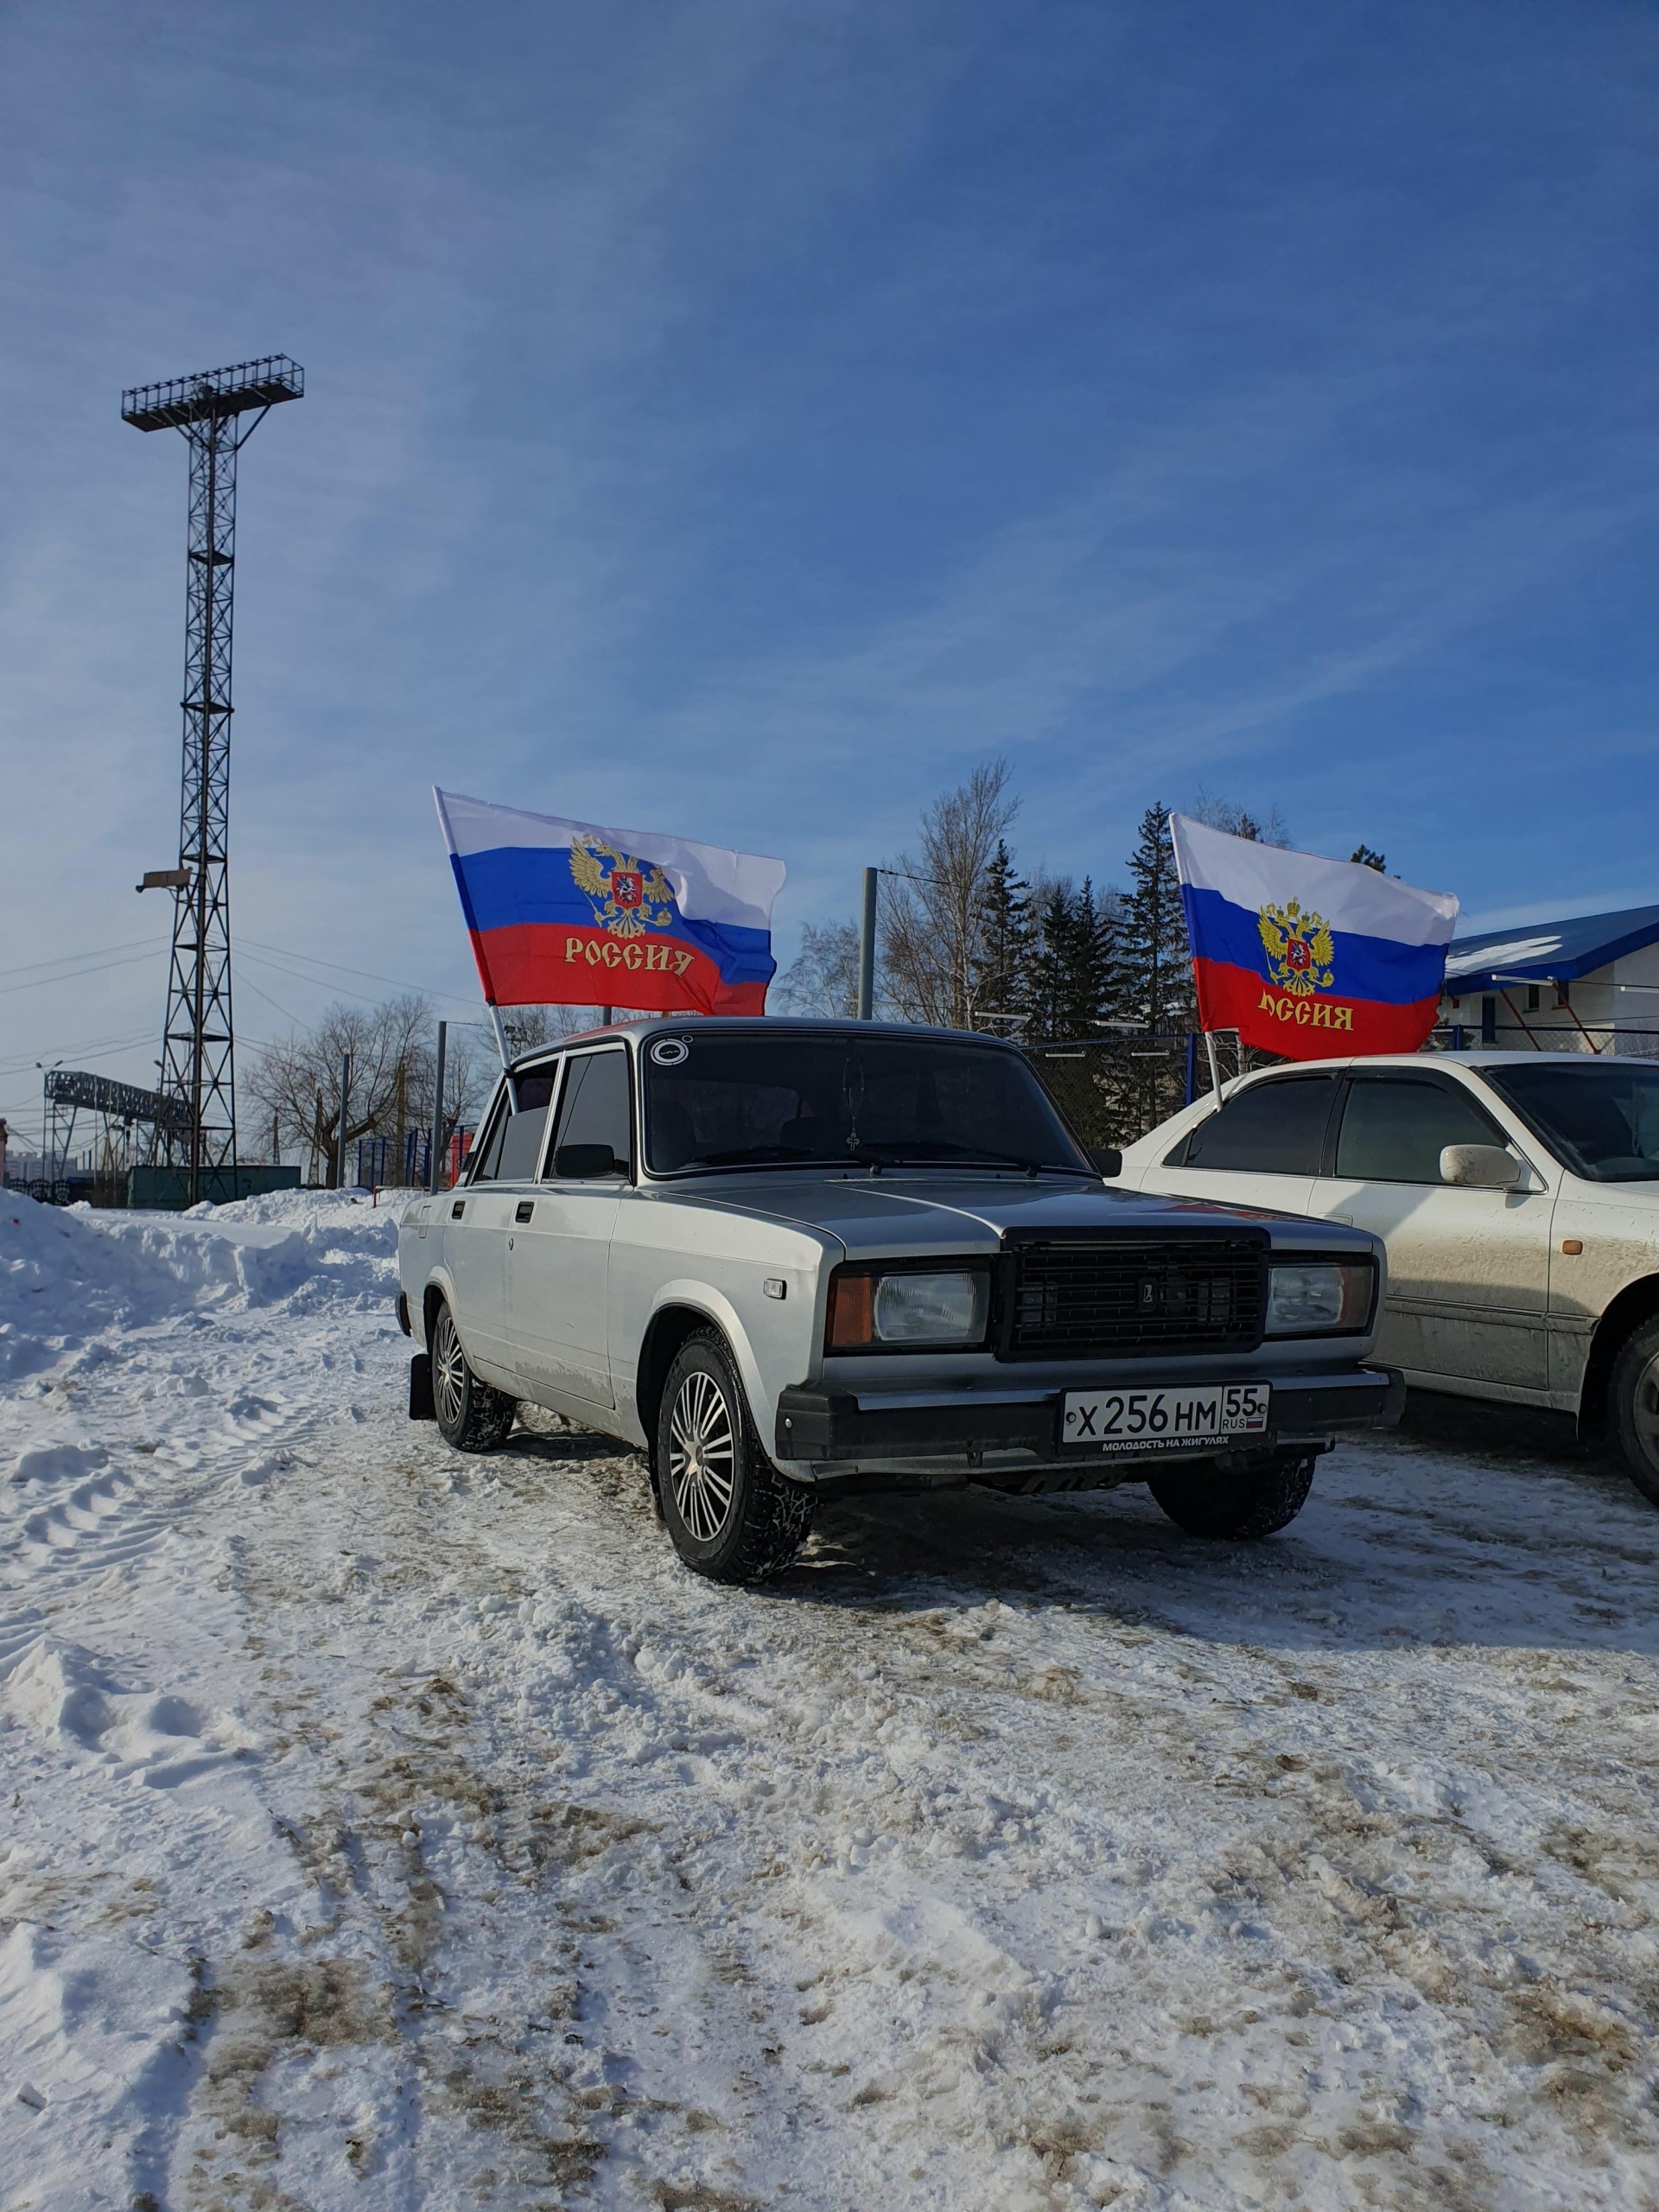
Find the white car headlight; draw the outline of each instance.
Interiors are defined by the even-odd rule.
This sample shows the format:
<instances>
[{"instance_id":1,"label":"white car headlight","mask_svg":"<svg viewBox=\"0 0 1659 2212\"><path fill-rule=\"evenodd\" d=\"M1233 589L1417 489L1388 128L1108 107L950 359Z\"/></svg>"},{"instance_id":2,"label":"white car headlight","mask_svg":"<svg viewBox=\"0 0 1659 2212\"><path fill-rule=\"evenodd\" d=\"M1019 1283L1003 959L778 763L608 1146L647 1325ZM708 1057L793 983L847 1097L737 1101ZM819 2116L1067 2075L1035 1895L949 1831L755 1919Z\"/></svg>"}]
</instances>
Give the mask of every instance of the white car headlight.
<instances>
[{"instance_id":1,"label":"white car headlight","mask_svg":"<svg viewBox=\"0 0 1659 2212\"><path fill-rule=\"evenodd\" d=\"M960 1346L981 1344L984 1337L988 1309L989 1278L982 1268L962 1268L933 1272L850 1270L837 1274L831 1287L828 1341L830 1350L845 1351L883 1345Z\"/></svg>"},{"instance_id":2,"label":"white car headlight","mask_svg":"<svg viewBox=\"0 0 1659 2212\"><path fill-rule=\"evenodd\" d=\"M1376 1273L1368 1261L1274 1263L1271 1267L1265 1332L1269 1335L1302 1334L1361 1330L1370 1324Z\"/></svg>"}]
</instances>

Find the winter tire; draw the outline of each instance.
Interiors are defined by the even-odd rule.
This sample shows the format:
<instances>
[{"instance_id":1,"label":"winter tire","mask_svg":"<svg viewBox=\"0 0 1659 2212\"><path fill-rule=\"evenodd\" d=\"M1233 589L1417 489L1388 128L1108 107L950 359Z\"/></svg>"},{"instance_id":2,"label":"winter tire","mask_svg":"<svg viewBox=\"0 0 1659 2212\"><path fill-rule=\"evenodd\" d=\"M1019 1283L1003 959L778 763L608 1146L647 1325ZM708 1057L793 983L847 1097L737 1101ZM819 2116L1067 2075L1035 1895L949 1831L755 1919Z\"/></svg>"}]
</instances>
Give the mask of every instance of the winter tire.
<instances>
[{"instance_id":1,"label":"winter tire","mask_svg":"<svg viewBox=\"0 0 1659 2212\"><path fill-rule=\"evenodd\" d=\"M448 1303L440 1306L432 1335L431 1379L434 1405L439 1432L452 1446L466 1452L486 1452L501 1444L511 1432L516 1414L516 1401L478 1379L468 1364Z\"/></svg>"},{"instance_id":2,"label":"winter tire","mask_svg":"<svg viewBox=\"0 0 1659 2212\"><path fill-rule=\"evenodd\" d=\"M1615 1359L1610 1386L1610 1425L1617 1439L1626 1470L1635 1485L1649 1502L1659 1506L1659 1321L1656 1318L1641 1325L1627 1338Z\"/></svg>"},{"instance_id":3,"label":"winter tire","mask_svg":"<svg viewBox=\"0 0 1659 2212\"><path fill-rule=\"evenodd\" d=\"M657 1424L655 1468L662 1515L680 1557L693 1571L715 1580L734 1584L762 1580L784 1572L810 1532L815 1502L812 1492L780 1475L760 1446L731 1354L721 1338L709 1331L692 1337L680 1348L665 1380Z\"/></svg>"},{"instance_id":4,"label":"winter tire","mask_svg":"<svg viewBox=\"0 0 1659 2212\"><path fill-rule=\"evenodd\" d=\"M1151 1479L1147 1488L1164 1513L1190 1535L1236 1541L1256 1540L1276 1533L1293 1521L1307 1499L1313 1478L1315 1454L1283 1454L1263 1468L1240 1474L1209 1468Z\"/></svg>"}]
</instances>

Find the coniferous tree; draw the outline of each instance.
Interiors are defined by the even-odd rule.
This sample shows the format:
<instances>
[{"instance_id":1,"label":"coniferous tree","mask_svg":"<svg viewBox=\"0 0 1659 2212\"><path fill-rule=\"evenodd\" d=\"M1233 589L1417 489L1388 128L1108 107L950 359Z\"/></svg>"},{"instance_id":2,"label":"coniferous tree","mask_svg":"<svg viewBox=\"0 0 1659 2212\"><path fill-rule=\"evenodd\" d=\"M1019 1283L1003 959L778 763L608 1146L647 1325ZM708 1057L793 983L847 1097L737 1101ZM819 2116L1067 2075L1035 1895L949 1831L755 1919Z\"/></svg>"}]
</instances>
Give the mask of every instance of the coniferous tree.
<instances>
[{"instance_id":1,"label":"coniferous tree","mask_svg":"<svg viewBox=\"0 0 1659 2212\"><path fill-rule=\"evenodd\" d=\"M1193 1001L1190 955L1183 907L1168 830L1166 808L1154 804L1142 817L1136 846L1128 865L1131 885L1123 900L1119 935L1125 1017L1139 1021L1147 1031L1185 1030L1192 1021Z\"/></svg>"},{"instance_id":2,"label":"coniferous tree","mask_svg":"<svg viewBox=\"0 0 1659 2212\"><path fill-rule=\"evenodd\" d=\"M1033 1042L1055 1041L1075 1034L1069 1025L1077 930L1077 897L1068 879L1051 880L1040 889L1036 909L1036 925L1028 962L1027 1038Z\"/></svg>"},{"instance_id":3,"label":"coniferous tree","mask_svg":"<svg viewBox=\"0 0 1659 2212\"><path fill-rule=\"evenodd\" d=\"M1028 884L1018 875L1006 838L1000 838L987 871L973 959L971 993L975 1026L1004 1035L1025 1034L1031 1014L1028 1001L1034 930Z\"/></svg>"},{"instance_id":4,"label":"coniferous tree","mask_svg":"<svg viewBox=\"0 0 1659 2212\"><path fill-rule=\"evenodd\" d=\"M1075 1039L1099 1036L1103 1021L1108 1017L1112 996L1112 921L1109 894L1097 903L1091 879L1086 877L1072 904L1060 976L1060 1018L1063 1034Z\"/></svg>"}]
</instances>

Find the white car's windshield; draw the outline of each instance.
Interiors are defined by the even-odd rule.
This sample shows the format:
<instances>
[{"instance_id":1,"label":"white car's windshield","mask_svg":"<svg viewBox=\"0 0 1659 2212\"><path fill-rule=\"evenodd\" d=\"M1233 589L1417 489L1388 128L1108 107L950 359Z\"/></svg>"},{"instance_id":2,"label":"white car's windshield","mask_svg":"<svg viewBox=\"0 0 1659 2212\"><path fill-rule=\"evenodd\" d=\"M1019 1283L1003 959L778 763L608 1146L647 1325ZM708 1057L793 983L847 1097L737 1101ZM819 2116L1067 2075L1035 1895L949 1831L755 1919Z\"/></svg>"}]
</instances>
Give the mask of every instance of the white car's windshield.
<instances>
[{"instance_id":1,"label":"white car's windshield","mask_svg":"<svg viewBox=\"0 0 1659 2212\"><path fill-rule=\"evenodd\" d=\"M1570 1170L1582 1178L1607 1182L1659 1179L1659 1067L1625 1061L1584 1060L1551 1053L1535 1061L1482 1071L1487 1083L1510 1104Z\"/></svg>"},{"instance_id":2,"label":"white car's windshield","mask_svg":"<svg viewBox=\"0 0 1659 2212\"><path fill-rule=\"evenodd\" d=\"M1091 1173L1032 1070L1018 1055L997 1046L854 1033L793 1032L689 1032L653 1038L645 1051L645 1119L648 1163L658 1173L751 1166L906 1165L1045 1167L1073 1173Z\"/></svg>"}]
</instances>

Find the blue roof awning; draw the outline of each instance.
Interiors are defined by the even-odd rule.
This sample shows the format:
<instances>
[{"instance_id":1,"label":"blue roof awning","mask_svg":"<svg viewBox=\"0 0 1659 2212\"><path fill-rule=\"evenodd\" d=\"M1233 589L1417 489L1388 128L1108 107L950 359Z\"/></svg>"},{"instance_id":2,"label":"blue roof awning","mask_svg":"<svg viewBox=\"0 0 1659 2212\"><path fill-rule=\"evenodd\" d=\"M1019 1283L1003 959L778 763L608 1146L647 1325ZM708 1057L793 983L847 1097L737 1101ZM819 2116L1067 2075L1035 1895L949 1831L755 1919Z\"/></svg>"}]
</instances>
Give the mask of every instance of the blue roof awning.
<instances>
[{"instance_id":1,"label":"blue roof awning","mask_svg":"<svg viewBox=\"0 0 1659 2212\"><path fill-rule=\"evenodd\" d=\"M1446 991L1461 995L1493 989L1508 982L1573 981L1659 941L1659 905L1549 923L1533 924L1453 939L1448 949L1446 976Z\"/></svg>"}]
</instances>

